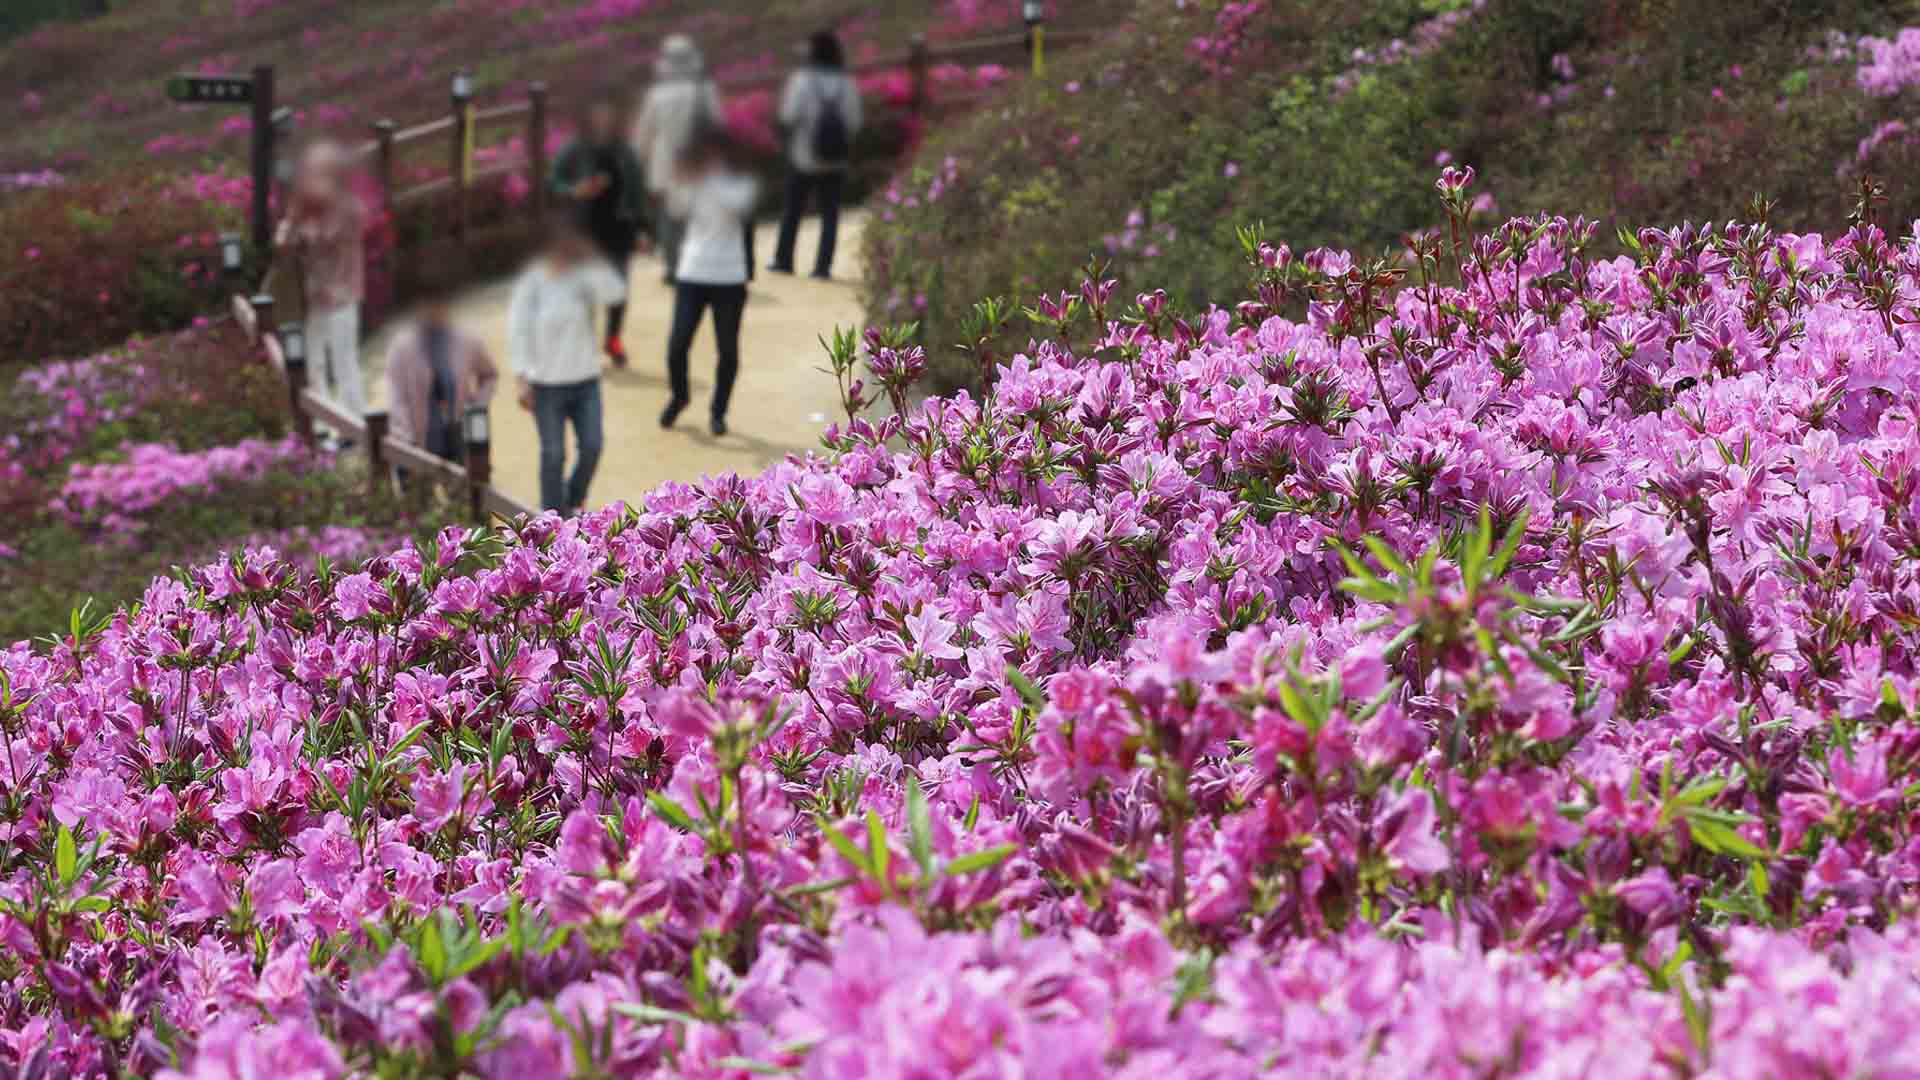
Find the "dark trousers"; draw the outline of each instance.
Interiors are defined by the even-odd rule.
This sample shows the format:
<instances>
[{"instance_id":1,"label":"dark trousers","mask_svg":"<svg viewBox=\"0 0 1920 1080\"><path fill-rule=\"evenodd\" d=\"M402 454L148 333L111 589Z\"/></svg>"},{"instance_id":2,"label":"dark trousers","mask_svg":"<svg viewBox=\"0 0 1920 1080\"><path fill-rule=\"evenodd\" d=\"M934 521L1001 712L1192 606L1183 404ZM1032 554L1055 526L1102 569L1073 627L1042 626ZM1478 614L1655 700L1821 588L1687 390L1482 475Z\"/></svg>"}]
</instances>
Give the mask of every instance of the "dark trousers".
<instances>
[{"instance_id":1,"label":"dark trousers","mask_svg":"<svg viewBox=\"0 0 1920 1080\"><path fill-rule=\"evenodd\" d=\"M633 237L629 233L620 236L596 235L596 245L623 281L627 280L634 251ZM628 307L625 301L609 305L605 339L609 342L620 337Z\"/></svg>"},{"instance_id":2,"label":"dark trousers","mask_svg":"<svg viewBox=\"0 0 1920 1080\"><path fill-rule=\"evenodd\" d=\"M795 250L798 227L810 195L818 194L821 219L821 235L814 273L829 276L835 252L845 177L844 171L809 173L792 169L787 178L784 212L774 262L775 267L791 273L795 265Z\"/></svg>"},{"instance_id":3,"label":"dark trousers","mask_svg":"<svg viewBox=\"0 0 1920 1080\"><path fill-rule=\"evenodd\" d=\"M568 511L583 507L604 446L601 386L598 378L571 384L534 386L534 411L540 446L540 481L542 509ZM565 429L569 422L573 423L579 455L570 478L565 476Z\"/></svg>"},{"instance_id":4,"label":"dark trousers","mask_svg":"<svg viewBox=\"0 0 1920 1080\"><path fill-rule=\"evenodd\" d=\"M712 309L719 356L711 413L715 417L725 417L739 368L739 335L747 294L746 285L702 285L682 282L676 286L674 314L670 336L667 362L674 401L684 404L691 400L689 377L689 355L701 319L708 307Z\"/></svg>"},{"instance_id":5,"label":"dark trousers","mask_svg":"<svg viewBox=\"0 0 1920 1080\"><path fill-rule=\"evenodd\" d=\"M665 281L671 284L677 272L685 223L675 220L669 211L665 196L656 196L654 202L655 215L654 232L663 263Z\"/></svg>"}]
</instances>

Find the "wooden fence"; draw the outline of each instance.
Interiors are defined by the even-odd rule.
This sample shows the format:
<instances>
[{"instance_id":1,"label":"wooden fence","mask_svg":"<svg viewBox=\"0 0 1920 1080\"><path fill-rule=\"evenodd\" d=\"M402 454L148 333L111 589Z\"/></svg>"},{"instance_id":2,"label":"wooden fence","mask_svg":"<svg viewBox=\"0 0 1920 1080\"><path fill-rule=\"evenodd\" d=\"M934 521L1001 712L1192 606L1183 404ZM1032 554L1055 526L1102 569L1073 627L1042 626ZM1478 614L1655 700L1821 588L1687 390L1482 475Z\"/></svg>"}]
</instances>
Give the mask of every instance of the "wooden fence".
<instances>
[{"instance_id":1,"label":"wooden fence","mask_svg":"<svg viewBox=\"0 0 1920 1080\"><path fill-rule=\"evenodd\" d=\"M454 100L450 114L406 128L386 119L372 125L375 137L349 150L355 162L371 162L388 209L451 191L453 236L464 247L471 233L471 192L478 181L525 170L530 190L529 217L537 223L548 209L549 91L545 83L534 82L523 100L480 108L471 100ZM370 497L392 484L396 468L465 493L471 515L483 521L491 514L509 518L535 512L491 485L490 440L469 440L465 465L450 462L388 435L388 415L376 410L361 418L348 417L309 386L305 354L289 357L285 335L271 324L274 297L264 294L232 297L233 315L287 381L289 406L296 431L311 442L317 420L367 452ZM912 116L923 117L937 108L971 105L994 91L979 87L935 98L934 66L1029 50L1035 42L1028 34L1010 34L930 47L924 35L916 35L909 50L850 65L852 75L905 70L912 85L904 106L883 102L878 108L902 107ZM437 138L448 139L448 174L404 188L396 187L396 162L403 147ZM525 154L496 161L475 172L475 153L480 127L523 122ZM775 87L786 78L785 72L774 72L721 82L723 90L738 92ZM1093 36L1091 31L1053 31L1048 40L1070 43Z\"/></svg>"},{"instance_id":2,"label":"wooden fence","mask_svg":"<svg viewBox=\"0 0 1920 1080\"><path fill-rule=\"evenodd\" d=\"M364 450L367 456L369 499L380 497L395 481L396 471L404 472L410 482L431 482L449 491L463 493L471 518L483 522L495 515L509 519L537 512L493 486L489 434L465 440L466 458L464 465L441 458L388 434L388 413L377 409L360 418L349 417L311 387L303 340L290 356L285 334L270 328L274 299L264 296L232 298L233 315L251 341L261 346L265 360L285 378L296 433L311 444L317 421ZM483 432L491 423L483 409L478 420ZM477 418L461 418L469 429Z\"/></svg>"},{"instance_id":3,"label":"wooden fence","mask_svg":"<svg viewBox=\"0 0 1920 1080\"><path fill-rule=\"evenodd\" d=\"M354 160L371 163L386 205L394 207L450 192L454 203L452 222L456 240L465 243L471 230L470 192L477 182L525 170L530 189L529 214L535 221L545 214L549 201L547 147L550 126L550 92L545 82L531 83L526 98L481 108L471 101L456 101L448 114L404 129L388 118L372 125L375 137L351 149ZM1010 34L930 46L923 35L916 35L910 48L848 66L854 76L904 70L912 84L905 106L882 102L881 109L899 107L912 116L923 117L938 107L956 107L975 103L994 92L988 87L937 95L932 73L936 65L1006 55L1029 48L1032 39L1025 34ZM397 186L397 163L404 148L438 138L448 141L448 174L405 187ZM511 123L524 124L524 154L497 160L476 171L474 156L481 130ZM722 91L735 92L769 89L785 81L786 72L770 71L761 75L721 81ZM1093 36L1090 31L1061 30L1050 33L1049 42L1070 44Z\"/></svg>"}]
</instances>

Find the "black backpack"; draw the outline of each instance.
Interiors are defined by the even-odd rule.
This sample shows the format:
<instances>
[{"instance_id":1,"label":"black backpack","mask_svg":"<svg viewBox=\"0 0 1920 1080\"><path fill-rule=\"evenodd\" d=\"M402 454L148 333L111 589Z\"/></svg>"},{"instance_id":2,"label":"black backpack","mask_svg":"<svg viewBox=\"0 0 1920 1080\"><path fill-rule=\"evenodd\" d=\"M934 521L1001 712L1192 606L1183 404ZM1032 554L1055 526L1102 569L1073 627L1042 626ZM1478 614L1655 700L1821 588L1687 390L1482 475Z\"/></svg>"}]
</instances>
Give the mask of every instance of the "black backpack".
<instances>
[{"instance_id":1,"label":"black backpack","mask_svg":"<svg viewBox=\"0 0 1920 1080\"><path fill-rule=\"evenodd\" d=\"M820 94L823 111L813 133L812 148L815 159L821 165L846 163L849 159L851 150L851 136L842 105L840 88L836 87L836 91L830 95L823 89Z\"/></svg>"}]
</instances>

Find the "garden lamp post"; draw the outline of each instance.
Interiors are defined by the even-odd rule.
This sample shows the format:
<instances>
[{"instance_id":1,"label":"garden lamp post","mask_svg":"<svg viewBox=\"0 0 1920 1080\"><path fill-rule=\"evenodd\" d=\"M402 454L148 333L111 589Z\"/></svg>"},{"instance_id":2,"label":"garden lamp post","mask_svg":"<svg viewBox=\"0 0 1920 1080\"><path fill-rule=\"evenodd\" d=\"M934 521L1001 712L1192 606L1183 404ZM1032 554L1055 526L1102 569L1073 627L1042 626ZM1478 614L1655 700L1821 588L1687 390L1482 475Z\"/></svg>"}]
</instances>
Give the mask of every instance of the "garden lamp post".
<instances>
[{"instance_id":1,"label":"garden lamp post","mask_svg":"<svg viewBox=\"0 0 1920 1080\"><path fill-rule=\"evenodd\" d=\"M491 481L490 448L490 424L488 411L484 405L475 404L469 407L463 417L463 435L469 484L470 512L474 519L485 521L485 493Z\"/></svg>"},{"instance_id":2,"label":"garden lamp post","mask_svg":"<svg viewBox=\"0 0 1920 1080\"><path fill-rule=\"evenodd\" d=\"M1033 75L1038 76L1044 75L1044 41L1045 5L1044 0L1024 0L1022 7L1024 20L1027 28L1027 43L1032 65Z\"/></svg>"},{"instance_id":3,"label":"garden lamp post","mask_svg":"<svg viewBox=\"0 0 1920 1080\"><path fill-rule=\"evenodd\" d=\"M288 385L290 409L296 433L311 445L313 438L312 421L307 414L303 399L308 383L308 361L304 327L295 321L281 324L278 334L281 345Z\"/></svg>"},{"instance_id":4,"label":"garden lamp post","mask_svg":"<svg viewBox=\"0 0 1920 1080\"><path fill-rule=\"evenodd\" d=\"M464 246L468 235L469 204L467 195L471 180L475 123L473 104L476 91L475 78L469 69L461 68L453 75L451 83L452 113L453 120L450 176L453 183L457 208L455 221L457 237Z\"/></svg>"},{"instance_id":5,"label":"garden lamp post","mask_svg":"<svg viewBox=\"0 0 1920 1080\"><path fill-rule=\"evenodd\" d=\"M229 278L235 277L241 272L244 262L244 239L239 233L221 233L220 240L221 271Z\"/></svg>"},{"instance_id":6,"label":"garden lamp post","mask_svg":"<svg viewBox=\"0 0 1920 1080\"><path fill-rule=\"evenodd\" d=\"M279 332L285 364L289 374L298 371L304 377L307 365L307 357L304 327L298 323L286 323L281 326Z\"/></svg>"}]
</instances>

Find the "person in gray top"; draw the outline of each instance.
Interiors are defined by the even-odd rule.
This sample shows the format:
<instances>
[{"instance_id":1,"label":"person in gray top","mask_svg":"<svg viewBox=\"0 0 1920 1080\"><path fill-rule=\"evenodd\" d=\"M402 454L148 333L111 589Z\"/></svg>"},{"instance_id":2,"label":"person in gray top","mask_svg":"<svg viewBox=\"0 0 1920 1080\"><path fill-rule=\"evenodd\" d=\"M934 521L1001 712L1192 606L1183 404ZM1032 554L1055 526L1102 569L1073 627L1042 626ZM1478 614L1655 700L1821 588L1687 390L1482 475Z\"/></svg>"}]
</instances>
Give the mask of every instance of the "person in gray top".
<instances>
[{"instance_id":1,"label":"person in gray top","mask_svg":"<svg viewBox=\"0 0 1920 1080\"><path fill-rule=\"evenodd\" d=\"M669 209L669 190L675 179L680 159L700 131L723 125L722 105L715 82L708 73L702 52L690 37L674 34L665 40L655 66L655 78L642 98L630 140L645 169L646 182L655 210L654 232L663 258L666 279L670 285L678 262L682 228Z\"/></svg>"},{"instance_id":2,"label":"person in gray top","mask_svg":"<svg viewBox=\"0 0 1920 1080\"><path fill-rule=\"evenodd\" d=\"M857 85L846 71L843 47L834 32L822 31L811 39L808 63L789 76L780 107L779 120L787 135L788 174L784 213L777 247L770 271L793 274L797 229L809 198L818 193L823 228L813 273L814 278L829 279L835 251L839 213L854 140L863 126L863 108Z\"/></svg>"}]
</instances>

